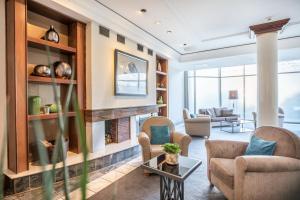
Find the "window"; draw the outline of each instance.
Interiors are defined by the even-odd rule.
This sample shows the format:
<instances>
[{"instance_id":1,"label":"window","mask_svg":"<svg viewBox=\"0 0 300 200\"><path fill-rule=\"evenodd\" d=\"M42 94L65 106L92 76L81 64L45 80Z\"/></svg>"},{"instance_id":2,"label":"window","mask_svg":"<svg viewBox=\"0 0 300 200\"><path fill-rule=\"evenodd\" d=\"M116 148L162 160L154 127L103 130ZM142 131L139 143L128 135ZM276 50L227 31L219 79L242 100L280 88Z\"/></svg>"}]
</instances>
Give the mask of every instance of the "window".
<instances>
[{"instance_id":1,"label":"window","mask_svg":"<svg viewBox=\"0 0 300 200\"><path fill-rule=\"evenodd\" d=\"M196 77L196 109L197 113L200 108L217 107L219 107L219 85L218 78L210 78L200 77Z\"/></svg>"},{"instance_id":2,"label":"window","mask_svg":"<svg viewBox=\"0 0 300 200\"><path fill-rule=\"evenodd\" d=\"M189 82L188 80L189 108L191 111L198 112L199 107L200 108L220 107L220 106L232 108L233 104L233 100L229 100L228 96L229 90L237 90L239 99L234 101L236 108L235 112L239 114L243 118L250 120L254 119L251 113L257 111L257 68L256 63L252 65L236 66L230 67L194 70L188 72ZM291 124L299 124L298 127L300 126L300 60L290 61L280 62L278 65L278 94L279 106L282 107L285 113L285 122Z\"/></svg>"}]
</instances>

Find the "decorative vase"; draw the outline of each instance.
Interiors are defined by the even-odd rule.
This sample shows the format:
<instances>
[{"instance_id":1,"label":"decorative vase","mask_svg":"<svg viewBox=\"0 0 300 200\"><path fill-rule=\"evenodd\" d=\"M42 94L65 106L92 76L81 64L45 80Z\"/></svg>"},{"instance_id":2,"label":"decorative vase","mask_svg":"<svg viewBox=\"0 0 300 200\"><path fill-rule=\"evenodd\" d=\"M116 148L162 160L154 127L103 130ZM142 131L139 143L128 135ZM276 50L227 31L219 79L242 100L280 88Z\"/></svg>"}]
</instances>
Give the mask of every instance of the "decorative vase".
<instances>
[{"instance_id":1,"label":"decorative vase","mask_svg":"<svg viewBox=\"0 0 300 200\"><path fill-rule=\"evenodd\" d=\"M70 65L68 63L60 61L58 61L53 64L55 73L56 76L60 78L70 78L72 74L72 70Z\"/></svg>"},{"instance_id":2,"label":"decorative vase","mask_svg":"<svg viewBox=\"0 0 300 200\"><path fill-rule=\"evenodd\" d=\"M36 76L49 77L51 75L51 71L49 67L50 66L42 65L36 65L34 68L33 72L32 74Z\"/></svg>"},{"instance_id":3,"label":"decorative vase","mask_svg":"<svg viewBox=\"0 0 300 200\"><path fill-rule=\"evenodd\" d=\"M29 99L29 114L32 115L36 115L40 114L41 102L41 97L37 96L30 96Z\"/></svg>"},{"instance_id":4,"label":"decorative vase","mask_svg":"<svg viewBox=\"0 0 300 200\"><path fill-rule=\"evenodd\" d=\"M160 96L157 101L157 104L163 104L163 98L164 97Z\"/></svg>"},{"instance_id":5,"label":"decorative vase","mask_svg":"<svg viewBox=\"0 0 300 200\"><path fill-rule=\"evenodd\" d=\"M179 154L174 154L166 153L165 160L166 163L170 165L177 165L178 163Z\"/></svg>"},{"instance_id":6,"label":"decorative vase","mask_svg":"<svg viewBox=\"0 0 300 200\"><path fill-rule=\"evenodd\" d=\"M54 28L54 27L52 24L49 29L46 33L44 37L45 40L54 42L59 43L59 35Z\"/></svg>"},{"instance_id":7,"label":"decorative vase","mask_svg":"<svg viewBox=\"0 0 300 200\"><path fill-rule=\"evenodd\" d=\"M160 63L158 61L157 70L158 71L162 71L162 68Z\"/></svg>"}]
</instances>

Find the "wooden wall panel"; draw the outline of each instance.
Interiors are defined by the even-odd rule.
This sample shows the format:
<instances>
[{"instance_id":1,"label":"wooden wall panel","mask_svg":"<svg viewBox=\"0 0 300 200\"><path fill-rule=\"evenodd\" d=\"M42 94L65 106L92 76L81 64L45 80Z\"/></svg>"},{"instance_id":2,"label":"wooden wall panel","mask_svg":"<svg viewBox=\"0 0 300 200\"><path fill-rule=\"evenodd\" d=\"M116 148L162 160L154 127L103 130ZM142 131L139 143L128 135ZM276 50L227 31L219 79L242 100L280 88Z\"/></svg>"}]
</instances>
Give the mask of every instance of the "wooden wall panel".
<instances>
[{"instance_id":1,"label":"wooden wall panel","mask_svg":"<svg viewBox=\"0 0 300 200\"><path fill-rule=\"evenodd\" d=\"M70 25L69 30L69 45L75 48L76 48L75 66L77 70L76 77L77 82L76 89L77 97L80 109L80 110L84 110L86 105L85 102L86 101L85 94L85 54L86 50L85 43L85 24L79 22L75 22ZM70 124L70 130L69 134L70 142L70 150L74 152L79 153L80 151L80 147L79 140L76 128L76 121L72 120Z\"/></svg>"},{"instance_id":2,"label":"wooden wall panel","mask_svg":"<svg viewBox=\"0 0 300 200\"><path fill-rule=\"evenodd\" d=\"M28 170L28 148L27 143L28 139L27 132L27 59L27 51L26 20L26 0L6 0L6 26L7 36L6 40L7 60L7 89L8 107L7 111L8 117L8 168L12 171L16 173Z\"/></svg>"}]
</instances>

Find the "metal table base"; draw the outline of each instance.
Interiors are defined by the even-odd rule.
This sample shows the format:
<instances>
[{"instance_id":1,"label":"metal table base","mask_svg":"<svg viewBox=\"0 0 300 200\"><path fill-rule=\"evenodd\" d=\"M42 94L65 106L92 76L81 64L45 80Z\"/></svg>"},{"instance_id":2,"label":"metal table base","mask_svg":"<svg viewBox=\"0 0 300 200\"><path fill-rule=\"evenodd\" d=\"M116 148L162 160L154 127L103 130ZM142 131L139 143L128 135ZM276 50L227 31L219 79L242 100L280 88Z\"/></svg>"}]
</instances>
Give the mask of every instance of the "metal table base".
<instances>
[{"instance_id":1,"label":"metal table base","mask_svg":"<svg viewBox=\"0 0 300 200\"><path fill-rule=\"evenodd\" d=\"M182 181L177 181L170 178L164 176L160 176L160 200L184 200L184 182Z\"/></svg>"}]
</instances>

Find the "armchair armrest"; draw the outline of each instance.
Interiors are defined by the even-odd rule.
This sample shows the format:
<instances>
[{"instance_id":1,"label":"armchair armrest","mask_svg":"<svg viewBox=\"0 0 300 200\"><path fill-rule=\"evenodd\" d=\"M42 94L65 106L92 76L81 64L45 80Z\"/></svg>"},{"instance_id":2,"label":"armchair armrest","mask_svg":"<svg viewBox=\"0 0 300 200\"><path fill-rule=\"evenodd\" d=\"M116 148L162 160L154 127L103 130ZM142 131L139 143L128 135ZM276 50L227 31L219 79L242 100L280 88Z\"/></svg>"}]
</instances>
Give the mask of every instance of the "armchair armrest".
<instances>
[{"instance_id":1,"label":"armchair armrest","mask_svg":"<svg viewBox=\"0 0 300 200\"><path fill-rule=\"evenodd\" d=\"M248 143L246 142L232 141L220 140L206 140L205 142L206 150L207 148L208 162L210 158L224 158L233 159L239 156L243 155L248 145Z\"/></svg>"},{"instance_id":2,"label":"armchair armrest","mask_svg":"<svg viewBox=\"0 0 300 200\"><path fill-rule=\"evenodd\" d=\"M186 156L188 156L188 151L189 145L191 142L191 137L188 135L184 133L175 132L174 131L172 135L173 139L173 142L178 144L180 146L181 150L181 155Z\"/></svg>"},{"instance_id":3,"label":"armchair armrest","mask_svg":"<svg viewBox=\"0 0 300 200\"><path fill-rule=\"evenodd\" d=\"M295 171L299 171L300 169L300 160L298 159L288 157L278 156L241 156L236 158L235 163L236 169L242 170L246 172L282 172Z\"/></svg>"},{"instance_id":4,"label":"armchair armrest","mask_svg":"<svg viewBox=\"0 0 300 200\"><path fill-rule=\"evenodd\" d=\"M206 123L211 121L210 118L211 117L199 117L195 118L187 119L184 121L187 123Z\"/></svg>"},{"instance_id":5,"label":"armchair armrest","mask_svg":"<svg viewBox=\"0 0 300 200\"><path fill-rule=\"evenodd\" d=\"M139 144L141 145L142 149L143 158L144 162L150 159L151 157L150 149L151 147L150 143L150 139L148 135L144 132L140 132L139 136L138 137Z\"/></svg>"}]
</instances>

